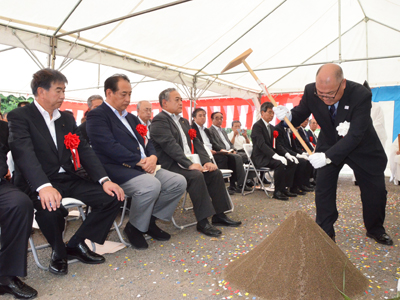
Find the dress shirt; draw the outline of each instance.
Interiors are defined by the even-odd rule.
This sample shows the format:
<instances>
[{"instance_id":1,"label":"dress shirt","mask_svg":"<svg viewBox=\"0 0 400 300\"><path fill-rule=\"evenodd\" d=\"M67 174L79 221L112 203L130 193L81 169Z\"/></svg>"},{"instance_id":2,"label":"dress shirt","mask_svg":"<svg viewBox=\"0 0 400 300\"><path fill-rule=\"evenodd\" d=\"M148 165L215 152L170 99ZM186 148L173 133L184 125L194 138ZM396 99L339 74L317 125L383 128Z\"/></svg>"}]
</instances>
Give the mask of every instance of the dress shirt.
<instances>
[{"instance_id":1,"label":"dress shirt","mask_svg":"<svg viewBox=\"0 0 400 300\"><path fill-rule=\"evenodd\" d=\"M173 114L163 109L164 112L166 113L173 119L177 126L180 132L183 145L183 148L185 155L190 155L192 154L189 146L187 142L187 138L179 122L180 116L178 115Z\"/></svg>"},{"instance_id":2,"label":"dress shirt","mask_svg":"<svg viewBox=\"0 0 400 300\"><path fill-rule=\"evenodd\" d=\"M271 138L272 138L271 128L269 123L268 123L263 119L262 119L268 131L270 139Z\"/></svg>"},{"instance_id":3,"label":"dress shirt","mask_svg":"<svg viewBox=\"0 0 400 300\"><path fill-rule=\"evenodd\" d=\"M242 135L238 135L235 137L235 141L233 145L234 145L234 149L239 150L243 150L243 144L247 143L245 137L241 136ZM229 139L232 140L234 135L234 133L233 131L229 133L228 136Z\"/></svg>"},{"instance_id":4,"label":"dress shirt","mask_svg":"<svg viewBox=\"0 0 400 300\"><path fill-rule=\"evenodd\" d=\"M202 138L204 145L210 150L212 150L212 145L207 135L204 130L206 128L203 126L198 125L195 121L195 123L199 129L200 134Z\"/></svg>"},{"instance_id":5,"label":"dress shirt","mask_svg":"<svg viewBox=\"0 0 400 300\"><path fill-rule=\"evenodd\" d=\"M225 145L225 149L228 150L232 149L231 148L229 143L226 139L222 132L223 129L214 125L211 125L216 129Z\"/></svg>"},{"instance_id":6,"label":"dress shirt","mask_svg":"<svg viewBox=\"0 0 400 300\"><path fill-rule=\"evenodd\" d=\"M141 154L141 158L143 159L147 157L145 153L145 151L143 147L140 143L128 121L127 122L126 117L128 113L126 110L122 111L122 115L113 107L106 101L105 100L106 105L108 105L114 113L122 123L130 132L139 144Z\"/></svg>"}]
</instances>

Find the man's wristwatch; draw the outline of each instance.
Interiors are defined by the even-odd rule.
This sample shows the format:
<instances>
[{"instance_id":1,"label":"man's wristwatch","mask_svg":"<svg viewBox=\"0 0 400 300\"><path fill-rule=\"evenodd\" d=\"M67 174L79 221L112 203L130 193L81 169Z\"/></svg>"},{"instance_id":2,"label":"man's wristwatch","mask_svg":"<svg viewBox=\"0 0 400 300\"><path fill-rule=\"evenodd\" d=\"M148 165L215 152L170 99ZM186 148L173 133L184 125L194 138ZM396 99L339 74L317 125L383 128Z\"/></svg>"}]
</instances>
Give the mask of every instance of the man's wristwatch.
<instances>
[{"instance_id":1,"label":"man's wristwatch","mask_svg":"<svg viewBox=\"0 0 400 300\"><path fill-rule=\"evenodd\" d=\"M102 182L101 180L101 185L103 186L105 182L112 181L108 178L104 179Z\"/></svg>"}]
</instances>

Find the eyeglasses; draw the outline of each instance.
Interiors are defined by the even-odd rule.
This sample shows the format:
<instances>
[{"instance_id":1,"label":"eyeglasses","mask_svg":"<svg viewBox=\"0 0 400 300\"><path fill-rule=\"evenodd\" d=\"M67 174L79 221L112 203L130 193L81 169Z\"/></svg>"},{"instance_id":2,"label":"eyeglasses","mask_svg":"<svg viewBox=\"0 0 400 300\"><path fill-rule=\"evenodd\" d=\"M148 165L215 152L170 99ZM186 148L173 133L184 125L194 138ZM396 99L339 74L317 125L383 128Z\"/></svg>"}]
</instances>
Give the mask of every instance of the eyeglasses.
<instances>
[{"instance_id":1,"label":"eyeglasses","mask_svg":"<svg viewBox=\"0 0 400 300\"><path fill-rule=\"evenodd\" d=\"M315 95L321 99L323 98L332 100L333 99L334 99L339 91L340 88L343 81L343 79L340 83L338 88L336 92L333 96L329 95L332 93L328 93L327 95L323 95L319 94L315 86L314 95Z\"/></svg>"}]
</instances>

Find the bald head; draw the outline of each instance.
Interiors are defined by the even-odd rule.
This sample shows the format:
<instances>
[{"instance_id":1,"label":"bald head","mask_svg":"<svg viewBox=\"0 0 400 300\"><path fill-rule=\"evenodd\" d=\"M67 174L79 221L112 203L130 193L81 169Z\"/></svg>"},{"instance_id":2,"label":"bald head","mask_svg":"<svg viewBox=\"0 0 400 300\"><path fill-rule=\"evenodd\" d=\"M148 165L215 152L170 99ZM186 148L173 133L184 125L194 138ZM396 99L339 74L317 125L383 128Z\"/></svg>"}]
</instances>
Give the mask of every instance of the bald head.
<instances>
[{"instance_id":1,"label":"bald head","mask_svg":"<svg viewBox=\"0 0 400 300\"><path fill-rule=\"evenodd\" d=\"M346 80L344 79L343 72L342 68L338 65L330 63L324 65L320 67L316 75L316 91L320 99L327 105L332 105L339 101L343 95L346 84Z\"/></svg>"}]
</instances>

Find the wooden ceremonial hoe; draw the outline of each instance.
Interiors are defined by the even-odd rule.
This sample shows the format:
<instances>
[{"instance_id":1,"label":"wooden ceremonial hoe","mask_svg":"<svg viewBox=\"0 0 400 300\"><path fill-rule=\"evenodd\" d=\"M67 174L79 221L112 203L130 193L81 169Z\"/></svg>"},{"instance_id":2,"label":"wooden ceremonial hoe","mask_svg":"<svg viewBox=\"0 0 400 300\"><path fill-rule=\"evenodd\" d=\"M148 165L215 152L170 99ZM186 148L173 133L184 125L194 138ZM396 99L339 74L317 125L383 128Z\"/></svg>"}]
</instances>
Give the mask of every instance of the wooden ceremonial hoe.
<instances>
[{"instance_id":1,"label":"wooden ceremonial hoe","mask_svg":"<svg viewBox=\"0 0 400 300\"><path fill-rule=\"evenodd\" d=\"M255 73L250 67L245 60L249 55L253 52L251 48L247 50L230 62L228 64L222 71L221 73L223 73L228 70L233 68L240 64L244 64L244 65L256 81L263 91L265 95L269 98L270 102L276 107L277 105L276 101L274 99L267 90L266 86L261 82ZM312 153L311 151L308 147L297 131L287 117L285 117L284 120L288 125L299 141L303 147L307 152L310 156Z\"/></svg>"}]
</instances>

